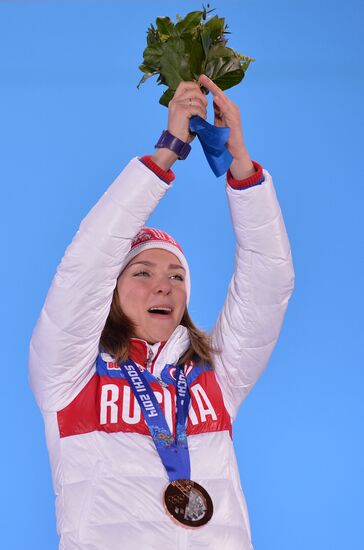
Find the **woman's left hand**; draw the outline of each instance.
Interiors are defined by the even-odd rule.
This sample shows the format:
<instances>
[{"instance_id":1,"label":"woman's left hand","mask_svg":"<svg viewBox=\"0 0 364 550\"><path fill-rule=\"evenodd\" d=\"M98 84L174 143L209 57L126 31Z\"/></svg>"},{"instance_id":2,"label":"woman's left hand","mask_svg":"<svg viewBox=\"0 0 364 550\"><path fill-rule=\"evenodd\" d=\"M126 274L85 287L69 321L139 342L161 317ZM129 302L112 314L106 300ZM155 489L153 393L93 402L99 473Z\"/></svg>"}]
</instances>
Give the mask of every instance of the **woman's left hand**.
<instances>
[{"instance_id":1,"label":"woman's left hand","mask_svg":"<svg viewBox=\"0 0 364 550\"><path fill-rule=\"evenodd\" d=\"M232 174L235 179L243 179L254 174L255 170L244 142L240 112L239 108L233 101L228 98L220 88L205 75L201 75L198 80L199 84L211 92L213 96L213 102L215 118L214 123L216 127L228 127L230 130L230 135L227 144L227 148L233 157L233 161L230 168Z\"/></svg>"}]
</instances>

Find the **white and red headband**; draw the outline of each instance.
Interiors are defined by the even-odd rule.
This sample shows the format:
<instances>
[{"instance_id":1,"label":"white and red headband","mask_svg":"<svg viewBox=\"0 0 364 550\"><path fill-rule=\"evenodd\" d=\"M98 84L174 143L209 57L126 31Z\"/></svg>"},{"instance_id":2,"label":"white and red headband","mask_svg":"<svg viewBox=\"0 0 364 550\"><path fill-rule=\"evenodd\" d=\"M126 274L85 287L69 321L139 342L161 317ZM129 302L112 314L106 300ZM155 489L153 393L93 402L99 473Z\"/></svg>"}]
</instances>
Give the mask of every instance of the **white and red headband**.
<instances>
[{"instance_id":1,"label":"white and red headband","mask_svg":"<svg viewBox=\"0 0 364 550\"><path fill-rule=\"evenodd\" d=\"M185 285L187 296L187 305L189 301L191 288L190 277L190 273L188 264L181 247L170 235L163 231L157 229L146 227L144 226L138 233L132 241L130 250L123 263L121 271L125 268L134 257L144 250L156 248L167 250L176 256L185 270Z\"/></svg>"}]
</instances>

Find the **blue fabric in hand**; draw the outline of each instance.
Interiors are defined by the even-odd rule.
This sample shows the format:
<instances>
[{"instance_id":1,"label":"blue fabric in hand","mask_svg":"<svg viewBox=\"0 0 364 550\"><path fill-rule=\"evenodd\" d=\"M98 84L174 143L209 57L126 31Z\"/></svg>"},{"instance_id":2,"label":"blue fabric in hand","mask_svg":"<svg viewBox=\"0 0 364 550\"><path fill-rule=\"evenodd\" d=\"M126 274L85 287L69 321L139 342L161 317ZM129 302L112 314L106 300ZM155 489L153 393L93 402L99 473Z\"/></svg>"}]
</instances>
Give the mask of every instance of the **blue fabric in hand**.
<instances>
[{"instance_id":1,"label":"blue fabric in hand","mask_svg":"<svg viewBox=\"0 0 364 550\"><path fill-rule=\"evenodd\" d=\"M230 166L233 158L227 148L226 144L229 137L230 129L217 127L207 122L201 117L197 115L191 116L189 128L192 133L196 133L201 144L207 160L214 174L218 177L226 173Z\"/></svg>"}]
</instances>

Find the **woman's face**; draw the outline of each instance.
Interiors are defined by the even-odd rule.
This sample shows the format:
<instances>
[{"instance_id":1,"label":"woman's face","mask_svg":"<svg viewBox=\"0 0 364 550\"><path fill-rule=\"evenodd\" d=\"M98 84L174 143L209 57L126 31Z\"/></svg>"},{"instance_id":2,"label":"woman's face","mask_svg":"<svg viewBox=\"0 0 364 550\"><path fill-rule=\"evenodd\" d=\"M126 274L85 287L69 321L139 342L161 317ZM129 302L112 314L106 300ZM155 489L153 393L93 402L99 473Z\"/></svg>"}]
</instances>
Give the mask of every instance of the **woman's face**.
<instances>
[{"instance_id":1,"label":"woman's face","mask_svg":"<svg viewBox=\"0 0 364 550\"><path fill-rule=\"evenodd\" d=\"M123 311L133 322L136 328L135 337L145 340L151 344L162 341L166 341L180 323L186 307L185 271L177 257L172 253L163 249L150 249L143 251L132 259L119 277L117 287L121 307Z\"/></svg>"}]
</instances>

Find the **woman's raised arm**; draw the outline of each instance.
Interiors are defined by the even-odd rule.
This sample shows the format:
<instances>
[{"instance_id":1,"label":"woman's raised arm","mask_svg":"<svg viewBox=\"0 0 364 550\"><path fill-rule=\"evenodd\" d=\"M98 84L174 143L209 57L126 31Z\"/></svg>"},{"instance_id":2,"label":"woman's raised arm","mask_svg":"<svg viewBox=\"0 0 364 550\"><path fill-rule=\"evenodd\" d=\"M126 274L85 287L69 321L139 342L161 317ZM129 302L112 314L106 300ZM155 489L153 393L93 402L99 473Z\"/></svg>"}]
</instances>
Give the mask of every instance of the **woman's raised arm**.
<instances>
[{"instance_id":1,"label":"woman's raised arm","mask_svg":"<svg viewBox=\"0 0 364 550\"><path fill-rule=\"evenodd\" d=\"M228 146L233 159L227 178L228 182L226 187L229 205L237 242L235 269L224 305L212 333L213 345L221 352L216 355L216 373L222 388L226 407L234 419L239 407L265 368L278 338L285 313L294 285L294 273L289 243L283 219L270 174L257 163L251 160L244 143L239 108L213 83L207 77L201 76L200 83L214 94L215 125L230 127L230 136Z\"/></svg>"},{"instance_id":2,"label":"woman's raised arm","mask_svg":"<svg viewBox=\"0 0 364 550\"><path fill-rule=\"evenodd\" d=\"M33 333L30 346L30 382L40 408L46 411L56 411L67 405L89 380L95 371L94 363L98 352L99 339L109 312L112 296L123 260L130 248L131 241L144 224L169 187L136 157L126 167L83 220L72 242L67 249L55 275L39 319Z\"/></svg>"},{"instance_id":3,"label":"woman's raised arm","mask_svg":"<svg viewBox=\"0 0 364 550\"><path fill-rule=\"evenodd\" d=\"M158 176L168 175L168 181L173 173L166 172L177 158L176 154L165 148L161 148L152 157L132 160L116 179L81 223L79 230L65 253L53 281L32 337L30 347L30 382L40 408L45 411L57 411L67 405L87 383L94 373L100 337L108 315L113 293L120 270L133 238L137 234L170 186ZM192 141L192 137L188 132L189 118L195 114L206 117L206 101L197 83L183 82L178 88L169 109L168 120L168 130L181 140Z\"/></svg>"}]
</instances>

